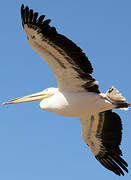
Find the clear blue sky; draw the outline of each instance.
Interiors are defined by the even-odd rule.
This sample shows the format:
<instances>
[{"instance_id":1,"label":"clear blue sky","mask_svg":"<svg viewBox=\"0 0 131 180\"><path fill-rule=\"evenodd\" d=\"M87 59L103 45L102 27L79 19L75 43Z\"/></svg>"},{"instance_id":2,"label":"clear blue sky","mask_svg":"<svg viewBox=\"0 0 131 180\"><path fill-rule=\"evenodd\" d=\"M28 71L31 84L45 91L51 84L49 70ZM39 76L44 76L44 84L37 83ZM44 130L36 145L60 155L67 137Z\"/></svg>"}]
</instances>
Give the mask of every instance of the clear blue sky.
<instances>
[{"instance_id":1,"label":"clear blue sky","mask_svg":"<svg viewBox=\"0 0 131 180\"><path fill-rule=\"evenodd\" d=\"M67 36L79 45L88 56L92 63L94 68L94 77L99 81L101 90L104 92L113 85L117 87L131 103L131 0L38 0L18 0L8 1L1 1L0 15L1 19L0 32L0 80L1 84L0 93L0 103L9 99L37 92L48 87L57 87L54 75L43 59L29 47L26 36L21 26L20 9L21 4L29 5L31 8L39 12L45 14L47 18L52 18L51 24L55 26L59 32ZM40 109L39 102L33 102L14 105L4 106L0 106L0 180L7 180L62 180L101 179L112 180L120 178L111 172L110 172L100 165L93 156L90 150L81 137L81 129L79 119L68 118L46 112ZM123 138L121 146L125 159L129 164L129 173L122 178L126 180L131 179L131 110L126 112L117 110L123 120Z\"/></svg>"}]
</instances>

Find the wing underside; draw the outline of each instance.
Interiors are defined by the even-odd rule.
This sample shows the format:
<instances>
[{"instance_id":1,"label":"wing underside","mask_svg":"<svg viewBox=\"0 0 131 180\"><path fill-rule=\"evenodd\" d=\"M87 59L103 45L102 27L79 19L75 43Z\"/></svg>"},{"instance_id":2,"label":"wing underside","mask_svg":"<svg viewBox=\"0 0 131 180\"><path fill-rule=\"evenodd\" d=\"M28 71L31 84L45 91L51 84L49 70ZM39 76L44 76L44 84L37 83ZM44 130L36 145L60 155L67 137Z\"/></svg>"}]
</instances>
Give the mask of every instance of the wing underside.
<instances>
[{"instance_id":1,"label":"wing underside","mask_svg":"<svg viewBox=\"0 0 131 180\"><path fill-rule=\"evenodd\" d=\"M59 88L61 89L73 91L82 91L86 89L87 91L92 92L100 93L97 82L96 81L91 75L91 74L93 70L92 66L88 58L77 45L67 38L56 31L55 27L52 27L48 24L50 23L50 19L43 21L45 17L44 15L43 15L38 18L38 13L33 11L33 10L28 8L27 5L24 9L24 5L22 5L21 10L22 24L26 33L28 37L28 41L30 45L35 51L41 55L51 68L55 75L58 85Z\"/></svg>"},{"instance_id":2,"label":"wing underside","mask_svg":"<svg viewBox=\"0 0 131 180\"><path fill-rule=\"evenodd\" d=\"M82 132L82 136L84 140L89 146L95 157L104 167L114 172L115 174L120 175L124 175L123 169L127 172L128 172L127 166L129 165L122 159L122 153L119 147L120 143L121 143L122 133L122 127L121 120L118 114L115 113L111 111L107 111L97 114L93 115L89 115L88 117L81 118Z\"/></svg>"}]
</instances>

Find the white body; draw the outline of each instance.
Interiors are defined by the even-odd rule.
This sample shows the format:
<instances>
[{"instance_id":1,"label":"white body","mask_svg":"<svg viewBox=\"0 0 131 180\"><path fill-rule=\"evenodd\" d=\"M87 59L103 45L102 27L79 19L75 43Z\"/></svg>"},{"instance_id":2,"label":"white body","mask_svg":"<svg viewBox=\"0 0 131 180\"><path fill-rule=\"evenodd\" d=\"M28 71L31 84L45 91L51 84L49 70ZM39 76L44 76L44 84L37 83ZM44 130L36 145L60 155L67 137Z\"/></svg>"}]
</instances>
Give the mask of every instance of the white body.
<instances>
[{"instance_id":1,"label":"white body","mask_svg":"<svg viewBox=\"0 0 131 180\"><path fill-rule=\"evenodd\" d=\"M40 106L42 109L47 111L56 113L64 116L77 117L81 117L100 112L114 108L114 105L104 98L103 98L102 94L99 94L91 92L73 92L59 91L59 89L55 88L49 88L46 93L53 93L55 94L49 97L50 98L45 99L40 102Z\"/></svg>"}]
</instances>

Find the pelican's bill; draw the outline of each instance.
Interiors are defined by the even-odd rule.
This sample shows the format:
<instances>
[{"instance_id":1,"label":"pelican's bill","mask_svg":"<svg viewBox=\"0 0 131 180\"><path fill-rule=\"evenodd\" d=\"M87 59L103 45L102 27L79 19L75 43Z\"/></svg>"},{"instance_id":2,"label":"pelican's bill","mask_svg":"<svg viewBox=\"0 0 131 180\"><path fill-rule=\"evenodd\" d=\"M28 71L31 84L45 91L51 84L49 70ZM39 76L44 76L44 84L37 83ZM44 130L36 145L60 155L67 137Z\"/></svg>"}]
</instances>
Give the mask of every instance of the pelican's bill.
<instances>
[{"instance_id":1,"label":"pelican's bill","mask_svg":"<svg viewBox=\"0 0 131 180\"><path fill-rule=\"evenodd\" d=\"M12 104L26 102L35 101L39 101L49 97L53 95L54 94L47 94L42 92L38 92L40 93L37 93L26 96L14 99L3 103L3 105Z\"/></svg>"}]
</instances>

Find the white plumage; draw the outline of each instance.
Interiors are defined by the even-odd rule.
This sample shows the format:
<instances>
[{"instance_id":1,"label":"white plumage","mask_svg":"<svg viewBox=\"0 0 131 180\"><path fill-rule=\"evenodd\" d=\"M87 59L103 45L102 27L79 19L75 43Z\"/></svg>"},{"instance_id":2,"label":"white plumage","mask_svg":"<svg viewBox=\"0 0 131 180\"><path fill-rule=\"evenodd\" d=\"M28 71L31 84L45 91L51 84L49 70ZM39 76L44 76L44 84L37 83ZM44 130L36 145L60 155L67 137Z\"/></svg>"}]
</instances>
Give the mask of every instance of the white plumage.
<instances>
[{"instance_id":1,"label":"white plumage","mask_svg":"<svg viewBox=\"0 0 131 180\"><path fill-rule=\"evenodd\" d=\"M119 92L116 88L112 87L104 94L100 92L97 81L91 76L93 69L90 62L88 58L78 46L70 40L56 31L55 27L51 27L49 24L50 20L48 19L44 21L43 20L45 16L43 15L38 18L38 13L29 8L22 5L21 10L22 23L24 30L27 35L30 46L38 53L39 53L48 64L54 73L58 84L58 88L49 88L41 92L20 98L15 99L4 103L5 104L9 104L32 101L41 100L40 107L45 110L63 115L63 116L80 117L82 128L82 136L87 145L88 144L97 160L105 167L113 172L118 175L124 175L123 169L128 172L127 166L129 165L121 158L122 153L119 147L121 142L122 134L122 127L121 120L118 114L112 112L112 108L119 108L127 110L130 104L126 100Z\"/></svg>"},{"instance_id":2,"label":"white plumage","mask_svg":"<svg viewBox=\"0 0 131 180\"><path fill-rule=\"evenodd\" d=\"M100 94L89 92L84 91L80 92L61 91L59 89L55 88L49 88L46 90L42 92L45 94L54 94L47 99L42 100L40 103L40 107L45 110L59 114L64 116L77 117L84 117L89 115L90 114L99 113L99 112L108 110L114 108L115 106L107 100Z\"/></svg>"}]
</instances>

